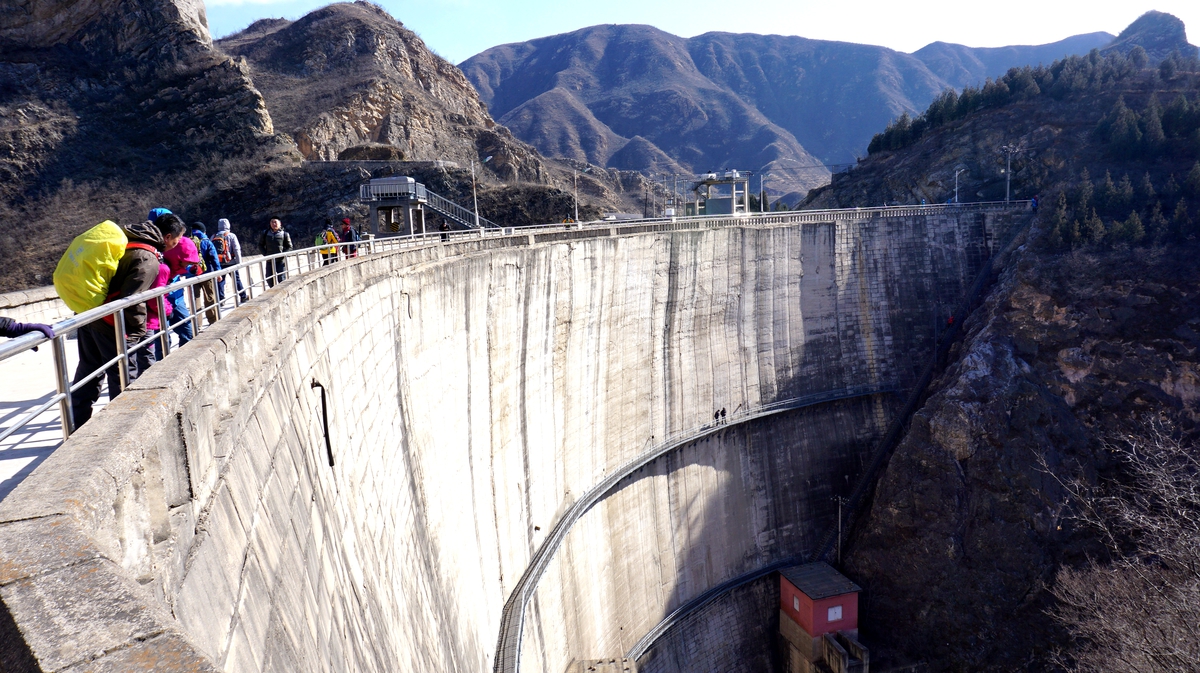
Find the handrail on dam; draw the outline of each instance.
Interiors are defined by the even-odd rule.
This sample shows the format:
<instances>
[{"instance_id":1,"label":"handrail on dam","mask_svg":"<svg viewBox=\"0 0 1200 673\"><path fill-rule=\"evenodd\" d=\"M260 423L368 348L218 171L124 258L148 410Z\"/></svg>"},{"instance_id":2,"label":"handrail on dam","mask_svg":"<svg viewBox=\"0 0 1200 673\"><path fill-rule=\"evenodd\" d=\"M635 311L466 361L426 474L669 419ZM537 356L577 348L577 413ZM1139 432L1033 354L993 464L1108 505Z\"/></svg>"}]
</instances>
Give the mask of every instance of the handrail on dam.
<instances>
[{"instance_id":1,"label":"handrail on dam","mask_svg":"<svg viewBox=\"0 0 1200 673\"><path fill-rule=\"evenodd\" d=\"M820 392L780 401L734 414L728 419L673 433L650 449L631 459L606 476L584 494L562 515L531 559L525 571L513 589L503 609L494 665L495 673L516 673L519 669L525 606L531 598L544 571L577 520L611 492L620 482L648 464L677 449L738 425L785 412L825 403L896 392L899 388L896 384L870 386L852 386L836 390Z\"/></svg>"},{"instance_id":2,"label":"handrail on dam","mask_svg":"<svg viewBox=\"0 0 1200 673\"><path fill-rule=\"evenodd\" d=\"M235 274L246 273L248 301L269 290L275 264L283 263L288 275L302 275L323 269L317 250L322 245L259 258L113 302L54 324L56 336L52 341L35 332L0 344L0 362L50 342L56 390L38 397L12 424L0 429L0 442L14 435L57 405L64 441L73 431L70 394L115 366L120 369L122 386L128 384L128 357L158 341L164 356L172 354L171 331L189 320L196 334L212 325L205 325L201 314L211 310L218 318L241 305L240 293L230 287L225 299L210 306L197 304L196 287L215 279L221 282ZM533 244L569 238L607 236L734 226L796 224L947 213L988 212L1029 208L1029 201L1016 201L800 211L788 211L731 216L704 216L651 218L616 222L602 221L431 233L379 238L338 245L342 254L353 245L367 254L476 238L508 238L518 242ZM85 379L72 383L65 342L81 327L112 317L118 354ZM124 309L143 303L156 302L160 315L165 315L165 295L183 289L193 309L191 317L168 324L131 347L125 344Z\"/></svg>"}]
</instances>

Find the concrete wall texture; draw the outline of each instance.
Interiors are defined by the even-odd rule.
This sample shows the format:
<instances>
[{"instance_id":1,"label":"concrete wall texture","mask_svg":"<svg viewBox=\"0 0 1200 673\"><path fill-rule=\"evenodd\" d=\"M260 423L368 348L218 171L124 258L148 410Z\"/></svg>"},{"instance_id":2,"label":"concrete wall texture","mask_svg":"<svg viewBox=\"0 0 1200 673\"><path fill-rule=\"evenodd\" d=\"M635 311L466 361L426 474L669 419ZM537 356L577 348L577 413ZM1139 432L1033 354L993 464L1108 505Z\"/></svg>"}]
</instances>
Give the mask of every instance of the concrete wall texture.
<instances>
[{"instance_id":1,"label":"concrete wall texture","mask_svg":"<svg viewBox=\"0 0 1200 673\"><path fill-rule=\"evenodd\" d=\"M412 671L480 671L491 667L503 602L554 522L577 496L657 438L711 422L714 409L748 408L812 392L911 379L932 345L934 325L971 282L996 236L1027 213L935 209L928 214L801 224L796 215L736 226L610 236L608 231L476 240L367 256L294 279L244 306L151 370L60 448L0 506L0 664L35 661L42 670ZM888 399L879 395L781 414L777 423L731 429L661 459L632 477L579 521L542 579L525 618L522 670L563 671L573 659L619 656L670 610L701 591L764 562L805 551L831 514L829 499L891 417ZM320 387L326 391L332 468L326 451Z\"/></svg>"}]
</instances>

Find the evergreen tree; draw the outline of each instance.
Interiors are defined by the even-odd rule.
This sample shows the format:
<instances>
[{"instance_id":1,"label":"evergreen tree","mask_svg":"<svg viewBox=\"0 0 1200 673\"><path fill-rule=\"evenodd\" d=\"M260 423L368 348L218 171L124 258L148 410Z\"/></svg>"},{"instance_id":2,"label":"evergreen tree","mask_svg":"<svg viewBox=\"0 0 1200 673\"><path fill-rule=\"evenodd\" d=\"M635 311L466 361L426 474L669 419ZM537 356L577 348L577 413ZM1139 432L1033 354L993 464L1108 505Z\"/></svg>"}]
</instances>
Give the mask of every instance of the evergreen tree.
<instances>
[{"instance_id":1,"label":"evergreen tree","mask_svg":"<svg viewBox=\"0 0 1200 673\"><path fill-rule=\"evenodd\" d=\"M1161 120L1162 112L1156 96L1152 94L1146 109L1140 117L1140 128L1142 135L1142 156L1152 157L1162 149L1165 138Z\"/></svg>"},{"instance_id":2,"label":"evergreen tree","mask_svg":"<svg viewBox=\"0 0 1200 673\"><path fill-rule=\"evenodd\" d=\"M1178 69L1178 63L1176 59L1177 51L1174 51L1160 63L1159 70L1160 77L1167 83L1175 79Z\"/></svg>"},{"instance_id":3,"label":"evergreen tree","mask_svg":"<svg viewBox=\"0 0 1200 673\"><path fill-rule=\"evenodd\" d=\"M1186 137L1192 115L1192 108L1184 95L1180 94L1169 103L1163 111L1162 120L1163 131L1168 138Z\"/></svg>"},{"instance_id":4,"label":"evergreen tree","mask_svg":"<svg viewBox=\"0 0 1200 673\"><path fill-rule=\"evenodd\" d=\"M1090 216L1084 224L1083 231L1083 235L1086 242L1094 244L1099 242L1105 238L1107 234L1107 230L1102 220L1097 214L1096 210L1092 208Z\"/></svg>"},{"instance_id":5,"label":"evergreen tree","mask_svg":"<svg viewBox=\"0 0 1200 673\"><path fill-rule=\"evenodd\" d=\"M1136 243L1142 240L1146 234L1145 229L1140 217L1136 211L1133 211L1127 220L1122 223L1119 230L1114 226L1114 232L1120 242Z\"/></svg>"},{"instance_id":6,"label":"evergreen tree","mask_svg":"<svg viewBox=\"0 0 1200 673\"><path fill-rule=\"evenodd\" d=\"M1175 199L1180 194L1180 188L1177 182L1176 182L1174 174L1170 174L1163 190L1163 195L1166 199L1171 200Z\"/></svg>"},{"instance_id":7,"label":"evergreen tree","mask_svg":"<svg viewBox=\"0 0 1200 673\"><path fill-rule=\"evenodd\" d=\"M1139 70L1146 68L1149 60L1145 49L1139 45L1138 45L1129 51L1128 59L1129 63L1135 68Z\"/></svg>"},{"instance_id":8,"label":"evergreen tree","mask_svg":"<svg viewBox=\"0 0 1200 673\"><path fill-rule=\"evenodd\" d=\"M1125 174L1117 185L1116 192L1116 200L1113 206L1115 209L1122 210L1128 208L1132 205L1134 197L1134 189L1127 173Z\"/></svg>"},{"instance_id":9,"label":"evergreen tree","mask_svg":"<svg viewBox=\"0 0 1200 673\"><path fill-rule=\"evenodd\" d=\"M1186 200L1181 198L1177 204L1172 220L1172 230L1174 234L1178 239L1185 240L1194 235L1193 227L1193 223L1189 215Z\"/></svg>"},{"instance_id":10,"label":"evergreen tree","mask_svg":"<svg viewBox=\"0 0 1200 673\"><path fill-rule=\"evenodd\" d=\"M1070 232L1070 225L1067 216L1067 198L1065 192L1060 192L1056 201L1056 207L1050 219L1049 233L1051 242L1050 247L1056 250L1072 243Z\"/></svg>"},{"instance_id":11,"label":"evergreen tree","mask_svg":"<svg viewBox=\"0 0 1200 673\"><path fill-rule=\"evenodd\" d=\"M1153 241L1160 242L1166 239L1169 234L1169 224L1163 215L1160 203L1155 202L1151 208L1150 215L1147 221L1147 234Z\"/></svg>"},{"instance_id":12,"label":"evergreen tree","mask_svg":"<svg viewBox=\"0 0 1200 673\"><path fill-rule=\"evenodd\" d=\"M1184 184L1184 190L1187 195L1196 198L1200 198L1200 161L1197 161L1189 172Z\"/></svg>"},{"instance_id":13,"label":"evergreen tree","mask_svg":"<svg viewBox=\"0 0 1200 673\"><path fill-rule=\"evenodd\" d=\"M1115 207L1117 198L1117 190L1111 176L1110 172L1106 170L1103 180L1100 184L1097 196L1097 204L1102 211L1112 210Z\"/></svg>"},{"instance_id":14,"label":"evergreen tree","mask_svg":"<svg viewBox=\"0 0 1200 673\"><path fill-rule=\"evenodd\" d=\"M1157 196L1149 173L1147 171L1144 176L1138 190L1137 196L1141 204L1148 204L1154 201Z\"/></svg>"},{"instance_id":15,"label":"evergreen tree","mask_svg":"<svg viewBox=\"0 0 1200 673\"><path fill-rule=\"evenodd\" d=\"M1075 211L1078 216L1083 217L1092 206L1093 192L1093 187L1088 169L1085 167L1080 176L1080 181L1077 191L1077 195Z\"/></svg>"}]
</instances>

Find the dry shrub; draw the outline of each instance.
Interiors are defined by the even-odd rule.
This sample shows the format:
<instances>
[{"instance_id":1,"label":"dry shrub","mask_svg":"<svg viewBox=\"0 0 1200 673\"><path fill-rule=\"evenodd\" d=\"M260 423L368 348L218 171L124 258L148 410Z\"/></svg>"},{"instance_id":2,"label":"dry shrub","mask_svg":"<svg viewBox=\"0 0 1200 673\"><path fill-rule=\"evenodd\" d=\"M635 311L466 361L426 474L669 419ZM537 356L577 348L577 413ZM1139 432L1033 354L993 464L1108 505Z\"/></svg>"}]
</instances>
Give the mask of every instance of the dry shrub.
<instances>
[{"instance_id":1,"label":"dry shrub","mask_svg":"<svg viewBox=\"0 0 1200 673\"><path fill-rule=\"evenodd\" d=\"M1093 560L1081 568L1060 570L1052 592L1059 602L1052 615L1075 637L1074 651L1060 655L1059 663L1070 669L1089 672L1130 671L1200 671L1200 447L1180 439L1161 421L1146 422L1140 435L1110 438L1104 446L1120 463L1119 476L1091 485L1079 480L1063 484L1074 498L1076 521L1096 531L1107 548L1108 558Z\"/></svg>"}]
</instances>

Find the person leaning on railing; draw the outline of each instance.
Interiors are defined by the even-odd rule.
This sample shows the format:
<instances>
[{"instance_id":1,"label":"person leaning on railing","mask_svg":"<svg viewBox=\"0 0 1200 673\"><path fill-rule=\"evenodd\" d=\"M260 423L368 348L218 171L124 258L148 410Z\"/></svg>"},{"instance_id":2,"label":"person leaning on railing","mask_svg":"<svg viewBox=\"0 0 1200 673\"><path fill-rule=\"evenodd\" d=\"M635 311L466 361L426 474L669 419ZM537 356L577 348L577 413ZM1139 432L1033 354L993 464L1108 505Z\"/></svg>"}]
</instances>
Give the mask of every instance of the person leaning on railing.
<instances>
[{"instance_id":1,"label":"person leaning on railing","mask_svg":"<svg viewBox=\"0 0 1200 673\"><path fill-rule=\"evenodd\" d=\"M128 243L109 285L106 303L120 300L151 289L159 274L161 253L176 246L187 231L181 219L173 215L163 215L153 223L148 221L123 227ZM79 360L73 380L73 387L108 363L118 358L114 321L111 315L102 319L91 322L77 329ZM92 407L99 397L102 377L96 377L72 391L71 398L75 428L82 426L92 416ZM133 347L146 336L147 307L144 302L124 309L125 340L128 347ZM106 371L110 400L122 391L119 367L114 365ZM129 381L136 379L139 373L134 357L127 357Z\"/></svg>"},{"instance_id":2,"label":"person leaning on railing","mask_svg":"<svg viewBox=\"0 0 1200 673\"><path fill-rule=\"evenodd\" d=\"M0 337L12 338L16 338L25 334L37 331L42 333L48 339L54 338L54 332L51 326L38 323L19 323L10 318L0 317Z\"/></svg>"}]
</instances>

